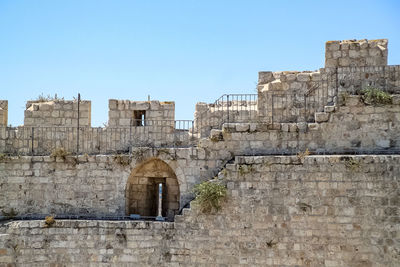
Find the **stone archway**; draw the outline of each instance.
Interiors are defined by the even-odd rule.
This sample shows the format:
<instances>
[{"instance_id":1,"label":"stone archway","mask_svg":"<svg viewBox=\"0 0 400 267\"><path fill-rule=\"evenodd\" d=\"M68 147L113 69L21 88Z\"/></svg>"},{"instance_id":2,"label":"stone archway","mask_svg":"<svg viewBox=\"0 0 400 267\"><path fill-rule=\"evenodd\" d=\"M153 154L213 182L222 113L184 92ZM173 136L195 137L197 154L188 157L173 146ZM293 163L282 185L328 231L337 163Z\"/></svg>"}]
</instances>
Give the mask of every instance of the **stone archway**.
<instances>
[{"instance_id":1,"label":"stone archway","mask_svg":"<svg viewBox=\"0 0 400 267\"><path fill-rule=\"evenodd\" d=\"M163 192L162 215L170 220L178 213L180 196L178 180L174 172L169 165L160 159L155 158L146 161L142 163L134 169L129 177L127 182L125 195L126 197L126 215L139 214L142 216L157 216L157 193L158 184L162 183L164 188Z\"/></svg>"}]
</instances>

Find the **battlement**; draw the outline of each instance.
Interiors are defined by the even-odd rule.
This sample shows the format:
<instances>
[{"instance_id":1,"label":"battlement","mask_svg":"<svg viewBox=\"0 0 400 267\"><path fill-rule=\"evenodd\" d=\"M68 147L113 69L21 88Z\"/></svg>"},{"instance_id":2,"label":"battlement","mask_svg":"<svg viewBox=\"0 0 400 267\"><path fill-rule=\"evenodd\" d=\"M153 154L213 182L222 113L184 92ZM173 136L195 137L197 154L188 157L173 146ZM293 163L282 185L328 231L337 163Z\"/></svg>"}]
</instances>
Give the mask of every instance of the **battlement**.
<instances>
[{"instance_id":1,"label":"battlement","mask_svg":"<svg viewBox=\"0 0 400 267\"><path fill-rule=\"evenodd\" d=\"M325 68L346 67L378 66L387 66L388 50L388 39L368 40L364 39L362 40L352 40L334 41L330 41L326 42L325 59Z\"/></svg>"},{"instance_id":2,"label":"battlement","mask_svg":"<svg viewBox=\"0 0 400 267\"><path fill-rule=\"evenodd\" d=\"M6 100L0 100L0 126L7 126L8 120L8 101Z\"/></svg>"},{"instance_id":3,"label":"battlement","mask_svg":"<svg viewBox=\"0 0 400 267\"><path fill-rule=\"evenodd\" d=\"M32 101L27 101L26 108L24 115L24 126L67 126L76 126L78 118L78 102L74 100L55 100L42 102L34 100ZM85 127L85 126L90 127L91 125L91 101L82 100L79 104L79 122L80 126Z\"/></svg>"},{"instance_id":4,"label":"battlement","mask_svg":"<svg viewBox=\"0 0 400 267\"><path fill-rule=\"evenodd\" d=\"M109 99L108 124L104 127L91 128L91 101L80 101L78 115L78 102L74 100L52 99L43 99L47 101L28 101L26 105L24 126L7 129L0 129L0 150L10 154L20 154L41 155L48 154L57 147L62 147L77 153L108 153L116 151L129 151L132 146L175 147L195 146L201 138L208 138L213 130L221 130L225 123L262 123L273 129L282 123L303 123L307 129L307 124L323 121L328 117L325 113L340 109L341 94L358 95L366 88L372 87L393 94L400 95L400 66L387 66L387 40L337 41L327 41L326 46L327 58L336 60L333 65L314 71L263 71L259 73L258 94L237 94L223 95L213 103L197 103L193 120L175 121L175 102L161 102L157 100L141 101ZM0 125L7 126L7 101L2 101L0 107ZM398 101L393 103L398 110ZM347 64L346 58L352 63Z\"/></svg>"},{"instance_id":5,"label":"battlement","mask_svg":"<svg viewBox=\"0 0 400 267\"><path fill-rule=\"evenodd\" d=\"M161 102L157 100L147 101L139 101L123 100L109 99L109 115L108 126L114 127L123 126L143 126L145 120L154 121L173 121L175 117L175 102Z\"/></svg>"}]
</instances>

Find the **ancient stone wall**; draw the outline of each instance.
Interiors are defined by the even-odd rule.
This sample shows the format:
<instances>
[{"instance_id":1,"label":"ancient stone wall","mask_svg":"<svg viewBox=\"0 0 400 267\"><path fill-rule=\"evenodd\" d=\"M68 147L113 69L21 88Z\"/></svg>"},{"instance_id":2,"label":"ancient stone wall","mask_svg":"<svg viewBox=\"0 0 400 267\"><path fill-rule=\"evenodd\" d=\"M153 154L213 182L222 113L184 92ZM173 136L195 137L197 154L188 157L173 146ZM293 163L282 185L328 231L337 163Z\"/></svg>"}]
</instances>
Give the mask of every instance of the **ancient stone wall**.
<instances>
[{"instance_id":1,"label":"ancient stone wall","mask_svg":"<svg viewBox=\"0 0 400 267\"><path fill-rule=\"evenodd\" d=\"M277 123L271 124L249 123L237 123L225 124L222 130L213 130L209 140L201 140L200 147L212 147L217 150L227 148L236 155L290 154L301 152L307 149L316 153L393 153L400 150L400 136L399 132L400 112L400 100L398 96L393 99L393 105L377 106L365 105L359 96L347 96L341 106L334 107L330 106L325 107L324 111L315 113L315 123Z\"/></svg>"},{"instance_id":2,"label":"ancient stone wall","mask_svg":"<svg viewBox=\"0 0 400 267\"><path fill-rule=\"evenodd\" d=\"M258 97L258 110L259 120L265 122L313 122L314 113L323 110L324 106L329 105L334 105L334 100L337 93L335 80L336 78L335 73L329 70L321 69L319 71L309 72L311 71L299 72L295 71L273 72L259 72Z\"/></svg>"},{"instance_id":3,"label":"ancient stone wall","mask_svg":"<svg viewBox=\"0 0 400 267\"><path fill-rule=\"evenodd\" d=\"M375 66L383 66L387 65L388 49L388 39L370 40L365 40L354 40L334 41L330 41L326 42L325 51L325 68L348 67Z\"/></svg>"},{"instance_id":4,"label":"ancient stone wall","mask_svg":"<svg viewBox=\"0 0 400 267\"><path fill-rule=\"evenodd\" d=\"M109 117L108 126L112 127L125 126L143 126L145 120L146 120L153 125L167 125L173 127L173 123L175 116L175 102L162 102L154 100L150 101L139 101L121 100L109 99Z\"/></svg>"},{"instance_id":5,"label":"ancient stone wall","mask_svg":"<svg viewBox=\"0 0 400 267\"><path fill-rule=\"evenodd\" d=\"M42 102L34 101L28 101L26 105L26 109L24 113L24 126L30 127L33 126L61 126L70 127L70 126L77 127L78 112L78 105L77 101L69 100L55 100L53 101ZM79 113L79 125L82 127L91 127L91 101L84 100L80 102Z\"/></svg>"},{"instance_id":6,"label":"ancient stone wall","mask_svg":"<svg viewBox=\"0 0 400 267\"><path fill-rule=\"evenodd\" d=\"M350 96L339 106L316 114L316 123L282 123L278 124L236 123L223 124L223 130L212 130L210 138L200 140L198 147L176 149L172 148L135 148L132 152L132 160L128 155L90 156L80 155L76 161L75 156L67 156L65 161L60 157L15 157L10 160L6 158L0 162L0 179L3 193L0 197L0 206L11 206L22 214L31 213L52 212L73 214L80 213L120 215L125 213L125 193L127 180L132 169L137 167L141 160L153 157L159 157L170 165L177 175L180 187L181 205L191 197L191 190L194 185L211 177L229 160L235 155L296 154L308 150L312 153L369 153L398 153L400 149L400 99L396 98L393 105L377 106L365 105L359 96ZM125 166L119 165L120 157L125 158L122 162ZM179 178L180 175L187 178Z\"/></svg>"},{"instance_id":7,"label":"ancient stone wall","mask_svg":"<svg viewBox=\"0 0 400 267\"><path fill-rule=\"evenodd\" d=\"M398 181L400 156L365 156L289 156L239 157L218 175L228 188L227 199L220 211L208 215L200 213L196 206L177 217L174 223L122 221L68 221L58 220L48 228L43 221L20 221L8 222L1 227L0 244L0 262L20 265L62 263L67 266L86 266L90 264L101 264L153 266L213 266L222 265L237 266L241 265L262 266L396 266L400 265L398 231L400 190Z\"/></svg>"},{"instance_id":8,"label":"ancient stone wall","mask_svg":"<svg viewBox=\"0 0 400 267\"><path fill-rule=\"evenodd\" d=\"M131 211L137 211L137 207L143 207L144 203L137 203L133 206L135 200L140 201L131 195L138 192L144 197L145 188L149 183L148 179L161 178L166 178L169 200L167 204L170 210L176 213L178 209L189 203L192 197L191 191L194 185L216 175L218 168L224 164L223 159L231 157L230 153L225 151L210 153L206 158L205 149L194 150L190 148L174 149L163 149L137 148L132 151L132 156L126 155L103 155L91 156L87 155L58 157L40 156L7 157L0 159L0 214L8 212L12 209L20 215L29 214L77 214L95 216L116 216L129 215ZM151 165L155 157L157 162L162 162L171 169L171 173L165 173L164 169L153 168L145 173L138 166ZM174 217L167 210L165 216ZM133 200L129 205L127 198ZM172 178L177 179L173 184Z\"/></svg>"},{"instance_id":9,"label":"ancient stone wall","mask_svg":"<svg viewBox=\"0 0 400 267\"><path fill-rule=\"evenodd\" d=\"M400 65L395 65L393 66L377 66L355 67L345 67L337 69L337 86L339 95L344 92L351 94L360 94L365 89L369 87L377 88L382 90L391 94L400 94Z\"/></svg>"},{"instance_id":10,"label":"ancient stone wall","mask_svg":"<svg viewBox=\"0 0 400 267\"><path fill-rule=\"evenodd\" d=\"M272 72L264 71L259 73L258 90L258 109L259 121L274 123L289 122L314 122L314 113L323 111L325 106L338 104L340 94L361 94L363 90L370 87L377 88L392 94L400 94L400 66L387 66L387 39L382 40L338 41L330 41L326 43L326 67L316 71L308 71L300 72L294 71Z\"/></svg>"},{"instance_id":11,"label":"ancient stone wall","mask_svg":"<svg viewBox=\"0 0 400 267\"><path fill-rule=\"evenodd\" d=\"M0 100L0 127L3 126L8 126L8 101L6 100Z\"/></svg>"}]
</instances>

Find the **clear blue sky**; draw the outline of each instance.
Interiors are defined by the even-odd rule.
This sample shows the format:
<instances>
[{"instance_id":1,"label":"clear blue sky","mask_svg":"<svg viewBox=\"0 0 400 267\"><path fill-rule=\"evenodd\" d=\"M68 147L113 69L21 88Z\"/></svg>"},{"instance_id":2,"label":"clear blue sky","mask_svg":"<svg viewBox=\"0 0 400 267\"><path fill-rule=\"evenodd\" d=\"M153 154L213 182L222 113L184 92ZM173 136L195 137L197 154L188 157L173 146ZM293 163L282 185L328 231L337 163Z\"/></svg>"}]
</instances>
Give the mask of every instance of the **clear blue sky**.
<instances>
[{"instance_id":1,"label":"clear blue sky","mask_svg":"<svg viewBox=\"0 0 400 267\"><path fill-rule=\"evenodd\" d=\"M148 94L153 99L176 101L176 119L193 119L195 102L212 102L224 93L254 93L258 70L314 70L324 66L324 45L326 40L389 38L389 64L400 64L400 0L323 1L267 0L218 1L174 0L162 1L93 1L87 0L71 1L36 1L0 0L0 99L9 99L9 124L22 125L25 102L42 94L55 94L71 100L79 91L84 99L92 100L92 126L99 126L108 119L108 98L146 100Z\"/></svg>"}]
</instances>

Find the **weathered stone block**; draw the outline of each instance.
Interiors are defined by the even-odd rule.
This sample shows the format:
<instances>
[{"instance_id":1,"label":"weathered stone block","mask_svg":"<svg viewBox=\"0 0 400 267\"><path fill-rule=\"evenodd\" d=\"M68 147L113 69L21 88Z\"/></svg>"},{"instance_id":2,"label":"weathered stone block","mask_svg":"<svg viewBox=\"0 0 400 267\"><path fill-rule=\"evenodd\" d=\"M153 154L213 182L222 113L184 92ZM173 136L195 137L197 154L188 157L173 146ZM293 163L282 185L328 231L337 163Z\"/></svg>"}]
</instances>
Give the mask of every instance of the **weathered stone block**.
<instances>
[{"instance_id":1,"label":"weathered stone block","mask_svg":"<svg viewBox=\"0 0 400 267\"><path fill-rule=\"evenodd\" d=\"M297 81L304 82L306 82L310 80L310 78L311 78L309 73L300 73L298 74L297 75Z\"/></svg>"},{"instance_id":2,"label":"weathered stone block","mask_svg":"<svg viewBox=\"0 0 400 267\"><path fill-rule=\"evenodd\" d=\"M276 81L271 82L266 85L266 90L269 91L276 91L283 90L282 84L280 80L274 80Z\"/></svg>"}]
</instances>

